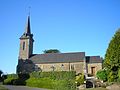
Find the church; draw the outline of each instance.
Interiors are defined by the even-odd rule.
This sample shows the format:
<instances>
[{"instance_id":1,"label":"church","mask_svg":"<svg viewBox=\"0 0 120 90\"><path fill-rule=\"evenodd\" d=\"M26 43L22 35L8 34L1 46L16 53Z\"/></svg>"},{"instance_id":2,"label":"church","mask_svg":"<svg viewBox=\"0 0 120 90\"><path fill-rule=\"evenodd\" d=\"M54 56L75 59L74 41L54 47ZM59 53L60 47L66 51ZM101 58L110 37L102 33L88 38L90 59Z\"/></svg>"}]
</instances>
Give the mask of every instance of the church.
<instances>
[{"instance_id":1,"label":"church","mask_svg":"<svg viewBox=\"0 0 120 90\"><path fill-rule=\"evenodd\" d=\"M17 73L28 73L36 71L48 72L49 71L76 71L77 75L79 73L85 73L95 75L98 70L102 69L102 58L99 56L86 56L84 52L61 53L54 53L38 54L33 54L33 42L34 44L33 34L31 33L30 22L30 16L28 16L26 25L25 30L21 37L19 38L20 40L20 44L19 53L17 69Z\"/></svg>"}]
</instances>

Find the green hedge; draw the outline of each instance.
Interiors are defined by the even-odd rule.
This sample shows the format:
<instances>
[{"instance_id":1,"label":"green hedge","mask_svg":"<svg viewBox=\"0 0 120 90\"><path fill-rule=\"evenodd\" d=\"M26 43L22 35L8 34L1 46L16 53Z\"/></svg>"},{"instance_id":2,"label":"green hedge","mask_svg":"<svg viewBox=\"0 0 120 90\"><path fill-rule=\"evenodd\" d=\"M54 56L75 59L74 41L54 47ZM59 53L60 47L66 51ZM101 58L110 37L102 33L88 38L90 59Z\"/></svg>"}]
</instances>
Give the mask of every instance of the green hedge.
<instances>
[{"instance_id":1,"label":"green hedge","mask_svg":"<svg viewBox=\"0 0 120 90\"><path fill-rule=\"evenodd\" d=\"M29 78L26 82L27 87L28 86L34 87L45 88L57 90L75 90L76 86L75 81L75 72L73 71L68 72L66 71L61 71L59 72L56 71L52 72L34 72L30 74L30 80Z\"/></svg>"},{"instance_id":2,"label":"green hedge","mask_svg":"<svg viewBox=\"0 0 120 90\"><path fill-rule=\"evenodd\" d=\"M45 88L57 90L75 90L76 86L75 88L76 84L75 86L75 72L73 71L68 72L66 71L61 71L59 72L56 71L52 72L34 72L29 75L30 74L26 74L12 75L8 75L8 78L4 80L4 84L13 85L24 85L32 87Z\"/></svg>"},{"instance_id":3,"label":"green hedge","mask_svg":"<svg viewBox=\"0 0 120 90\"><path fill-rule=\"evenodd\" d=\"M40 79L36 78L31 78L26 81L26 85L32 87L45 88L52 89L53 87L53 82L55 81L48 78L38 78Z\"/></svg>"},{"instance_id":4,"label":"green hedge","mask_svg":"<svg viewBox=\"0 0 120 90\"><path fill-rule=\"evenodd\" d=\"M75 88L75 80L53 80L49 78L38 78L40 79L36 78L31 78L26 81L26 85L32 87L45 88L57 90L75 90L76 86Z\"/></svg>"},{"instance_id":5,"label":"green hedge","mask_svg":"<svg viewBox=\"0 0 120 90\"><path fill-rule=\"evenodd\" d=\"M55 82L54 80L54 85L53 89L56 90L76 90L76 87L75 80L56 80Z\"/></svg>"},{"instance_id":6,"label":"green hedge","mask_svg":"<svg viewBox=\"0 0 120 90\"><path fill-rule=\"evenodd\" d=\"M3 84L8 85L12 85L14 80L14 78L7 78L9 79L5 79L3 83Z\"/></svg>"},{"instance_id":7,"label":"green hedge","mask_svg":"<svg viewBox=\"0 0 120 90\"><path fill-rule=\"evenodd\" d=\"M58 79L56 80L61 80L66 79L66 80L70 79L74 79L72 78L75 77L76 72L74 71L68 71L70 72L66 71L55 71L53 72L34 72L30 74L30 78L47 78L45 77L49 78L48 77L55 80Z\"/></svg>"}]
</instances>

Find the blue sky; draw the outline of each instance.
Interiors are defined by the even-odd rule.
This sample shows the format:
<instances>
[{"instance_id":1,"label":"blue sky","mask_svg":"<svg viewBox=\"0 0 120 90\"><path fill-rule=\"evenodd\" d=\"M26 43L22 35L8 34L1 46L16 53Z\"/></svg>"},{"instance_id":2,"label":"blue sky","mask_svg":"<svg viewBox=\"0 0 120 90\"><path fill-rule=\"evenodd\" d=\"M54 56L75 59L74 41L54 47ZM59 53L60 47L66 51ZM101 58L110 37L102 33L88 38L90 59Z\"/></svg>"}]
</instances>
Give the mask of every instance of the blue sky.
<instances>
[{"instance_id":1,"label":"blue sky","mask_svg":"<svg viewBox=\"0 0 120 90\"><path fill-rule=\"evenodd\" d=\"M103 57L104 57L109 42L114 34L119 27L120 29L120 0L0 0L0 34L1 32L0 39L0 69L5 73L15 73L16 71L16 66L18 62L19 46L19 38L23 33L25 29L25 26L29 10L28 7L31 6L30 14L31 20L31 30L34 35L34 53L43 53L42 51L46 49L58 49L62 52L86 52L86 55L99 55Z\"/></svg>"}]
</instances>

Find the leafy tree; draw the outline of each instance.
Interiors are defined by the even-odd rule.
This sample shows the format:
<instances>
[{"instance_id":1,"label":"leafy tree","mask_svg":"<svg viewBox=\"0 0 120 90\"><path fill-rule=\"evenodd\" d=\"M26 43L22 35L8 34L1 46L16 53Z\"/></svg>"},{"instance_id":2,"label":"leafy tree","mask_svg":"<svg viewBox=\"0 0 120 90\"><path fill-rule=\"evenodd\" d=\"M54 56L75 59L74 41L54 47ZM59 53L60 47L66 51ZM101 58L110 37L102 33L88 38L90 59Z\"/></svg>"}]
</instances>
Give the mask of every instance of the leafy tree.
<instances>
[{"instance_id":1,"label":"leafy tree","mask_svg":"<svg viewBox=\"0 0 120 90\"><path fill-rule=\"evenodd\" d=\"M50 50L45 50L42 52L47 53L59 53L61 52L57 49L48 49Z\"/></svg>"},{"instance_id":2,"label":"leafy tree","mask_svg":"<svg viewBox=\"0 0 120 90\"><path fill-rule=\"evenodd\" d=\"M1 69L0 71L0 82L3 80L2 75L3 73Z\"/></svg>"},{"instance_id":3,"label":"leafy tree","mask_svg":"<svg viewBox=\"0 0 120 90\"><path fill-rule=\"evenodd\" d=\"M1 69L0 71L0 76L1 78L3 73Z\"/></svg>"},{"instance_id":4,"label":"leafy tree","mask_svg":"<svg viewBox=\"0 0 120 90\"><path fill-rule=\"evenodd\" d=\"M118 30L113 37L109 44L108 48L106 52L104 63L104 68L106 68L109 72L108 78L109 76L108 81L117 81L118 77L118 75L117 75L120 68L120 29L118 29ZM109 80L110 79L112 80Z\"/></svg>"}]
</instances>

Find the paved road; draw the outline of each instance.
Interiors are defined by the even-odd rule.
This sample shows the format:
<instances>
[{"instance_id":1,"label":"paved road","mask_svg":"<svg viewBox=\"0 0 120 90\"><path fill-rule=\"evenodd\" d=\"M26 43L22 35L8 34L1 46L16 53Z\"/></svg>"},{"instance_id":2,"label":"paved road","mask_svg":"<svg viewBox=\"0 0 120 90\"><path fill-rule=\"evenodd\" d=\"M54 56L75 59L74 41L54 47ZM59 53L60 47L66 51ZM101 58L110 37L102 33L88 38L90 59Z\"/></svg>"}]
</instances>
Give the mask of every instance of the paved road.
<instances>
[{"instance_id":1,"label":"paved road","mask_svg":"<svg viewBox=\"0 0 120 90\"><path fill-rule=\"evenodd\" d=\"M14 86L8 85L4 85L4 87L9 89L10 90L49 90L47 89L35 88L33 88L25 86Z\"/></svg>"}]
</instances>

